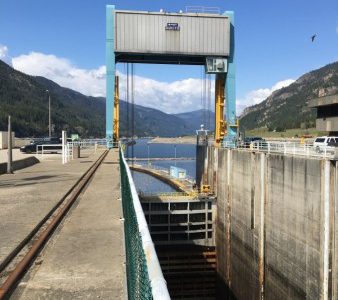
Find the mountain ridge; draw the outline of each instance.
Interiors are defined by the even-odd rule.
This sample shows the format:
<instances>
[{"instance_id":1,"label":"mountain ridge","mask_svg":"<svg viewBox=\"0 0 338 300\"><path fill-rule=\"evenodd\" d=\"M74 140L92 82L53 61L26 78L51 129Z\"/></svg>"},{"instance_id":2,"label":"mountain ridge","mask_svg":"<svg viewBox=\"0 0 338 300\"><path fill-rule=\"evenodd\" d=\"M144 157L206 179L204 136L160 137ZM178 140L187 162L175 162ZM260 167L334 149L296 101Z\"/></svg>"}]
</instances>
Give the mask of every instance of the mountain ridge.
<instances>
[{"instance_id":1,"label":"mountain ridge","mask_svg":"<svg viewBox=\"0 0 338 300\"><path fill-rule=\"evenodd\" d=\"M283 131L287 129L300 128L309 128L315 126L315 119L316 115L315 110L308 107L309 100L323 96L332 95L338 93L338 62L334 62L325 66L302 75L294 82L288 86L275 91L267 98L259 104L246 108L240 117L240 122L241 130L248 130L257 128L266 127L271 130Z\"/></svg>"},{"instance_id":2,"label":"mountain ridge","mask_svg":"<svg viewBox=\"0 0 338 300\"><path fill-rule=\"evenodd\" d=\"M45 90L49 90L51 97L52 125L54 123L54 131L56 135L60 135L62 130L67 130L72 133L78 133L84 137L101 137L105 136L105 98L86 96L76 91L61 86L49 79L39 76L30 76L14 69L4 62L0 60L0 130L7 131L7 121L8 115L12 115L12 127L17 137L30 137L47 135L48 131L48 95ZM195 134L195 128L191 119L195 119L196 115L193 111L190 118L182 118L176 115L167 114L159 110L136 104L135 107L135 134L139 136L153 136L174 137ZM120 136L127 135L127 103L121 99L120 104Z\"/></svg>"}]
</instances>

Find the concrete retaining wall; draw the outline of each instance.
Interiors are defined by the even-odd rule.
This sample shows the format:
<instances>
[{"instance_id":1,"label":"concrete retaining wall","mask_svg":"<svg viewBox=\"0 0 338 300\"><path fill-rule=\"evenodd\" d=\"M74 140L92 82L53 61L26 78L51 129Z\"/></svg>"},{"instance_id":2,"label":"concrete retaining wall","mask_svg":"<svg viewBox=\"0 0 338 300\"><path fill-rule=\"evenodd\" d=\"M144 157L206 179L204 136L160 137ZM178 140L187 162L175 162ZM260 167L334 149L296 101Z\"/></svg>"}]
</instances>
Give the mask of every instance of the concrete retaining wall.
<instances>
[{"instance_id":1,"label":"concrete retaining wall","mask_svg":"<svg viewBox=\"0 0 338 300\"><path fill-rule=\"evenodd\" d=\"M0 131L0 149L7 149L8 147L8 132L6 131ZM16 133L12 132L12 147L16 146L15 145L15 134Z\"/></svg>"},{"instance_id":2,"label":"concrete retaining wall","mask_svg":"<svg viewBox=\"0 0 338 300\"><path fill-rule=\"evenodd\" d=\"M338 299L338 285L337 281L338 271L338 240L336 236L338 211L336 203L337 199L338 174L336 162L311 158L257 153L246 151L208 148L204 161L206 165L202 179L212 186L217 194L216 242L218 274L222 281L238 299Z\"/></svg>"},{"instance_id":3,"label":"concrete retaining wall","mask_svg":"<svg viewBox=\"0 0 338 300\"><path fill-rule=\"evenodd\" d=\"M26 158L14 161L13 160L12 166L12 170L14 171L28 167L40 162L36 157L32 156ZM0 163L0 175L3 174L5 174L7 171L7 163Z\"/></svg>"}]
</instances>

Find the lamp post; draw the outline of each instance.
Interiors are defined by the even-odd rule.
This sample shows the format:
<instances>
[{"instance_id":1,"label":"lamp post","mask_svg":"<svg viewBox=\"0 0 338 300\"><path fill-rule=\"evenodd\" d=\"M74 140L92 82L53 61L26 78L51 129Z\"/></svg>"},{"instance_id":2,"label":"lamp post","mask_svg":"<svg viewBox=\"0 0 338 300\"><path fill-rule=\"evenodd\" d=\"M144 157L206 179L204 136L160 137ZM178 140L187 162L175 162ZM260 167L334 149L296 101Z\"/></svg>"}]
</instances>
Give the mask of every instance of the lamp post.
<instances>
[{"instance_id":1,"label":"lamp post","mask_svg":"<svg viewBox=\"0 0 338 300\"><path fill-rule=\"evenodd\" d=\"M176 144L174 145L175 159L175 167L176 165L177 151L176 150Z\"/></svg>"},{"instance_id":2,"label":"lamp post","mask_svg":"<svg viewBox=\"0 0 338 300\"><path fill-rule=\"evenodd\" d=\"M51 100L49 90L46 90L47 94L48 92L49 104L49 139L51 139Z\"/></svg>"},{"instance_id":3,"label":"lamp post","mask_svg":"<svg viewBox=\"0 0 338 300\"><path fill-rule=\"evenodd\" d=\"M12 170L12 138L11 121L11 116L8 116L8 157L7 168L7 172L8 174L12 174L13 173Z\"/></svg>"}]
</instances>

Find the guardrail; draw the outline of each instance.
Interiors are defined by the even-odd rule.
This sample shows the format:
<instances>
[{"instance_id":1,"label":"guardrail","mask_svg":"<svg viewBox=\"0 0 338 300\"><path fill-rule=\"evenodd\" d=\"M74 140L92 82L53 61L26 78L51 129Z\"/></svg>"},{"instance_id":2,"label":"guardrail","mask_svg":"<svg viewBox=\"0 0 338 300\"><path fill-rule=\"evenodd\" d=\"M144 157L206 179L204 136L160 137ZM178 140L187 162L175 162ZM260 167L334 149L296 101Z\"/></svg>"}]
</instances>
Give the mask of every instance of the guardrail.
<instances>
[{"instance_id":1,"label":"guardrail","mask_svg":"<svg viewBox=\"0 0 338 300\"><path fill-rule=\"evenodd\" d=\"M68 162L72 159L74 159L73 155L74 153L74 147L80 147L80 149L93 149L95 154L96 153L98 146L106 146L106 139L83 139L83 140L68 142L65 144L63 158L63 163L67 163Z\"/></svg>"},{"instance_id":2,"label":"guardrail","mask_svg":"<svg viewBox=\"0 0 338 300\"><path fill-rule=\"evenodd\" d=\"M58 152L62 151L62 144L41 144L36 146L36 154L42 157L47 152ZM57 148L59 149L54 149Z\"/></svg>"},{"instance_id":3,"label":"guardrail","mask_svg":"<svg viewBox=\"0 0 338 300\"><path fill-rule=\"evenodd\" d=\"M127 275L128 299L135 300L141 299L168 300L170 299L169 293L167 287L151 237L141 204L137 193L129 167L120 148L120 163L121 185L122 201L123 209L127 265L126 263Z\"/></svg>"},{"instance_id":4,"label":"guardrail","mask_svg":"<svg viewBox=\"0 0 338 300\"><path fill-rule=\"evenodd\" d=\"M272 141L268 141L264 142L255 141L250 143L239 143L234 147L233 143L224 142L222 147L229 148L244 149L250 151L273 153L289 154L294 155L309 156L316 157L333 158L335 155L335 147L322 145L320 146L314 147L313 144L287 141L287 142Z\"/></svg>"},{"instance_id":5,"label":"guardrail","mask_svg":"<svg viewBox=\"0 0 338 300\"><path fill-rule=\"evenodd\" d=\"M94 154L96 151L98 146L106 146L106 139L82 139L84 140L77 141L67 142L63 148L63 144L45 144L37 145L36 148L36 154L38 155L40 159L43 159L44 154L54 152L61 153L62 155L62 159L63 163L66 163L73 159L73 151L74 147L78 146L82 149L88 149L93 148L94 150ZM114 146L118 146L118 143L114 143Z\"/></svg>"},{"instance_id":6,"label":"guardrail","mask_svg":"<svg viewBox=\"0 0 338 300\"><path fill-rule=\"evenodd\" d=\"M215 7L197 6L186 6L186 13L201 13L216 14L220 14L220 9L219 7Z\"/></svg>"},{"instance_id":7,"label":"guardrail","mask_svg":"<svg viewBox=\"0 0 338 300\"><path fill-rule=\"evenodd\" d=\"M171 192L153 193L148 193L143 191L139 191L138 193L140 197L178 197L191 196L191 195L185 192Z\"/></svg>"},{"instance_id":8,"label":"guardrail","mask_svg":"<svg viewBox=\"0 0 338 300\"><path fill-rule=\"evenodd\" d=\"M74 144L77 144L81 146L96 145L94 144L99 145L107 146L106 145L106 139L82 139L84 140L77 141L73 141Z\"/></svg>"}]
</instances>

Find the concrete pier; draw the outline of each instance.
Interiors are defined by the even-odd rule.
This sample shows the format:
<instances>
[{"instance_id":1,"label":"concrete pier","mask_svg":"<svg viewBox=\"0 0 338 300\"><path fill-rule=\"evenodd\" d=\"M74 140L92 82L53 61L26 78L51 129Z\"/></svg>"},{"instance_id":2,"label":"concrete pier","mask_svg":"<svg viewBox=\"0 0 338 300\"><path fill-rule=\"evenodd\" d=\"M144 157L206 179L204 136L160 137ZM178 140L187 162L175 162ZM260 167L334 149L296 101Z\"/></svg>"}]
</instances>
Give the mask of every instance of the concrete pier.
<instances>
[{"instance_id":1,"label":"concrete pier","mask_svg":"<svg viewBox=\"0 0 338 300\"><path fill-rule=\"evenodd\" d=\"M201 162L203 173L200 178L211 185L217 196L216 245L218 274L224 287L229 288L238 299L337 299L338 281L337 249L338 212L337 208L338 182L337 162L332 160L273 154L256 153L243 150L217 149L211 148L198 150L206 154Z\"/></svg>"}]
</instances>

